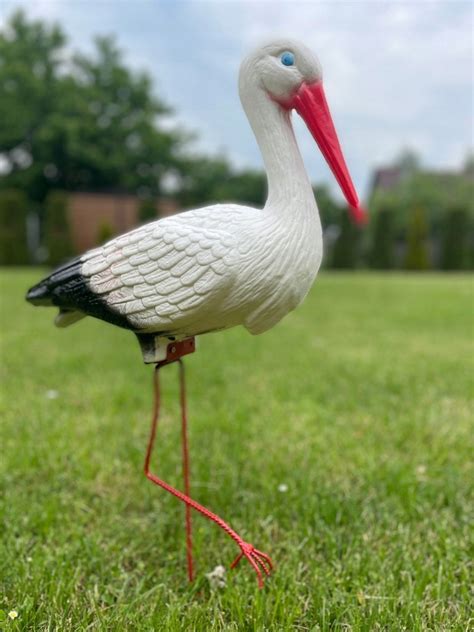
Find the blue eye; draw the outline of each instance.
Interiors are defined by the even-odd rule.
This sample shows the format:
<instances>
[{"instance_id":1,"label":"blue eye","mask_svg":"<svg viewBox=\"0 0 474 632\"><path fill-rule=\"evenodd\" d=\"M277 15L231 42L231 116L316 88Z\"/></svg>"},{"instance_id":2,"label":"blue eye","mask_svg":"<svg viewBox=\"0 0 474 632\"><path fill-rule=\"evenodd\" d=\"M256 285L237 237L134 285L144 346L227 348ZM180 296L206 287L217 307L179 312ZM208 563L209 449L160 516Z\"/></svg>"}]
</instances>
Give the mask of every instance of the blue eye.
<instances>
[{"instance_id":1,"label":"blue eye","mask_svg":"<svg viewBox=\"0 0 474 632\"><path fill-rule=\"evenodd\" d=\"M286 66L290 66L294 65L294 56L292 52L287 51L282 54L280 59L281 59L282 64Z\"/></svg>"}]
</instances>

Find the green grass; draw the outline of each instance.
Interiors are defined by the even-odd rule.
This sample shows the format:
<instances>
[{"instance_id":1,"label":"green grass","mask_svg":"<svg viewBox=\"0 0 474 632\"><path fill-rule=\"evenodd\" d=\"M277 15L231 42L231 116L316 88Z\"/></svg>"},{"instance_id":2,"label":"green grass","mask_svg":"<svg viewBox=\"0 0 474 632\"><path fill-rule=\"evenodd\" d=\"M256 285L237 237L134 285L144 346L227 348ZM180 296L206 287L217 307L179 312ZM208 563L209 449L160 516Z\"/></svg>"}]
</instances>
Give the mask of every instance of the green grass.
<instances>
[{"instance_id":1,"label":"green grass","mask_svg":"<svg viewBox=\"0 0 474 632\"><path fill-rule=\"evenodd\" d=\"M18 610L18 619L1 623L7 630L258 630L468 630L471 573L470 528L473 519L472 334L473 286L468 276L322 275L304 305L266 336L254 337L239 329L200 338L198 352L187 360L194 497L228 520L242 536L273 556L277 570L261 592L247 563L227 575L227 588L212 591L205 575L218 564L228 565L238 551L224 532L198 515L194 516L197 578L192 586L186 582L182 504L143 478L142 464L149 426L152 368L144 367L133 335L95 320L84 321L65 331L52 327L53 310L34 309L23 302L23 291L41 275L41 270L2 273L3 411L1 454L3 549L0 556L1 610ZM167 480L180 486L180 459L176 369L169 366L164 377L165 407L153 469ZM46 397L49 390L59 391L56 400Z\"/></svg>"}]
</instances>

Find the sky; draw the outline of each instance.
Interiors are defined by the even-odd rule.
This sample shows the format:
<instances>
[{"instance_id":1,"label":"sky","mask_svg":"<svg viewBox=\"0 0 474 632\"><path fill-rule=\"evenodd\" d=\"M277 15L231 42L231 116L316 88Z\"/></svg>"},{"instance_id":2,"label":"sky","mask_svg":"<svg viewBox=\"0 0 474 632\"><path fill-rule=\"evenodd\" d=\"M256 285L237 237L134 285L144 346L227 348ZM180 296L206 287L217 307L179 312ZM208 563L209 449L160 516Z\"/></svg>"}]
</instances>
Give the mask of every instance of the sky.
<instances>
[{"instance_id":1,"label":"sky","mask_svg":"<svg viewBox=\"0 0 474 632\"><path fill-rule=\"evenodd\" d=\"M473 145L472 47L473 3L454 0L399 2L395 0L303 2L296 0L277 1L173 0L0 0L0 25L16 7L23 7L29 16L61 23L68 36L72 50L91 51L93 37L98 34L114 34L129 66L145 70L153 77L156 92L175 108L175 120L200 135L196 148L211 153L224 152L237 167L262 167L257 145L239 102L237 87L237 77L240 60L252 48L275 36L289 36L299 39L313 49L322 63L326 94L350 170L359 193L367 195L372 169L391 163L404 148L410 147L420 155L423 166L436 169L459 169ZM313 182L334 182L330 172L303 123L295 116L295 129L307 169Z\"/></svg>"}]
</instances>

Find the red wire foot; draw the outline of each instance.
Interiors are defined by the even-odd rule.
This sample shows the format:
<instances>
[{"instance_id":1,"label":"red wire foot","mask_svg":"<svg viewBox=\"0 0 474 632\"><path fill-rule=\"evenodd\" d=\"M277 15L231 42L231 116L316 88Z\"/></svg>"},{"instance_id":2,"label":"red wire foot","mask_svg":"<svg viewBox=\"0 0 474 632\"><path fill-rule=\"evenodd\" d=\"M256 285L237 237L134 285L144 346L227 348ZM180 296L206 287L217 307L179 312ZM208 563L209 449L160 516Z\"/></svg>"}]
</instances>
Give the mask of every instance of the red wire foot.
<instances>
[{"instance_id":1,"label":"red wire foot","mask_svg":"<svg viewBox=\"0 0 474 632\"><path fill-rule=\"evenodd\" d=\"M235 568L243 557L247 559L257 574L258 585L260 589L263 588L264 582L264 578L261 573L262 569L266 576L270 575L273 568L273 564L271 558L266 554L260 551L250 544L245 542L239 544L241 549L240 553L232 563L230 568Z\"/></svg>"}]
</instances>

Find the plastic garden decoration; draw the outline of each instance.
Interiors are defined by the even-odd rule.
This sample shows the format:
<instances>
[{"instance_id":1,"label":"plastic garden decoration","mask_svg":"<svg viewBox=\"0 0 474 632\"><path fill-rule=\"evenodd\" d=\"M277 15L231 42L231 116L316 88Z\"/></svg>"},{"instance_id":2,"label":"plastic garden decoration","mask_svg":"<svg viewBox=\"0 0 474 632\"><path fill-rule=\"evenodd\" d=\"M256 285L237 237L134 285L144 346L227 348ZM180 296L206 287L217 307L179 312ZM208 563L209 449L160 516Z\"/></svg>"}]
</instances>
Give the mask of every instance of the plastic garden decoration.
<instances>
[{"instance_id":1,"label":"plastic garden decoration","mask_svg":"<svg viewBox=\"0 0 474 632\"><path fill-rule=\"evenodd\" d=\"M273 567L269 556L242 539L226 522L190 497L189 466L183 356L195 351L195 336L240 325L255 335L270 329L302 302L314 282L322 258L322 231L316 203L293 132L291 114L293 108L303 118L340 185L355 221L362 222L364 215L345 163L325 97L320 63L307 47L293 40L281 39L260 47L244 59L240 69L239 84L240 98L261 150L268 177L268 197L263 210L232 204L212 205L155 221L116 238L60 267L27 292L27 300L35 305L58 306L56 325L63 328L89 315L134 332L138 339L145 363L155 364L154 382L155 398L151 430L145 461L145 473L149 480L171 493L186 505L188 579L193 579L191 508L216 523L233 539L240 549L232 568L244 557L255 570L260 588ZM159 370L172 362L179 362L183 448L184 492L175 489L150 471L150 462L159 414Z\"/></svg>"}]
</instances>

